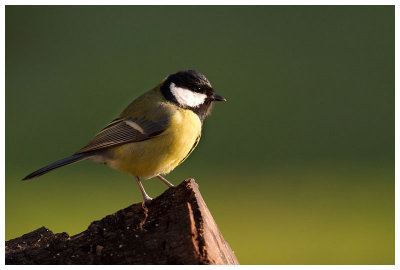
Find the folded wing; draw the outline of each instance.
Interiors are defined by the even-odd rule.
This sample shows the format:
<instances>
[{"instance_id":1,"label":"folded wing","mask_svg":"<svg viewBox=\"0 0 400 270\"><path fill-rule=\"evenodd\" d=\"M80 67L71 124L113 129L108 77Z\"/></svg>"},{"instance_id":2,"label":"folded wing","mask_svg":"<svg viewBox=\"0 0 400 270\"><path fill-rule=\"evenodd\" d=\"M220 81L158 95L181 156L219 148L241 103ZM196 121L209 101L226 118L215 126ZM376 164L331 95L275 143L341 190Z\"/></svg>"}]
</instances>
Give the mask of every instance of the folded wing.
<instances>
[{"instance_id":1,"label":"folded wing","mask_svg":"<svg viewBox=\"0 0 400 270\"><path fill-rule=\"evenodd\" d=\"M143 118L142 119L132 118L124 118L122 119L116 119L109 124L101 131L84 147L75 153L76 154L85 153L93 151L100 150L114 146L128 143L144 141L156 136L160 134L167 129L167 120L150 121Z\"/></svg>"}]
</instances>

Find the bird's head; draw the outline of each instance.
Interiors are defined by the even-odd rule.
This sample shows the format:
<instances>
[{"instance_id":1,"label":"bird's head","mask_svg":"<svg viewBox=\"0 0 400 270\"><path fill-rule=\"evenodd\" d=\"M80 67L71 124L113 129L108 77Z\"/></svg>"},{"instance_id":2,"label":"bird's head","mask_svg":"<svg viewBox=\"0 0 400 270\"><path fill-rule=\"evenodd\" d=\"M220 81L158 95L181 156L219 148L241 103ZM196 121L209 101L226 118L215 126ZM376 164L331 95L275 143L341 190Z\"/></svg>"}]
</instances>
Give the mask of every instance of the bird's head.
<instances>
[{"instance_id":1,"label":"bird's head","mask_svg":"<svg viewBox=\"0 0 400 270\"><path fill-rule=\"evenodd\" d=\"M183 71L180 71L174 74L169 75L163 82L161 86L161 92L167 100L185 109L189 109L198 114L200 119L203 120L208 115L211 110L212 104L215 101L226 101L226 99L215 93L213 88L207 78L200 72L193 70L187 70Z\"/></svg>"}]
</instances>

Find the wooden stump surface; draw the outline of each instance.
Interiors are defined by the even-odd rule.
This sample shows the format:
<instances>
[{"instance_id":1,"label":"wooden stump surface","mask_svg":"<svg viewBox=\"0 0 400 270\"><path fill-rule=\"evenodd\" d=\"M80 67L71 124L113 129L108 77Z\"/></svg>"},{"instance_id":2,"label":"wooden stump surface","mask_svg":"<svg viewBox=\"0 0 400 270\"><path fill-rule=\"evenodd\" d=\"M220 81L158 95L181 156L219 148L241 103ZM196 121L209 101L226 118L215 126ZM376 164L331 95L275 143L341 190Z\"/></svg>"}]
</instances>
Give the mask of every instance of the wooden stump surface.
<instances>
[{"instance_id":1,"label":"wooden stump surface","mask_svg":"<svg viewBox=\"0 0 400 270\"><path fill-rule=\"evenodd\" d=\"M224 239L202 197L194 179L187 179L178 186L170 188L147 205L140 203L134 204L102 219L91 223L88 229L74 236L70 236L66 233L54 234L44 227L6 242L6 264L239 264L229 245Z\"/></svg>"}]
</instances>

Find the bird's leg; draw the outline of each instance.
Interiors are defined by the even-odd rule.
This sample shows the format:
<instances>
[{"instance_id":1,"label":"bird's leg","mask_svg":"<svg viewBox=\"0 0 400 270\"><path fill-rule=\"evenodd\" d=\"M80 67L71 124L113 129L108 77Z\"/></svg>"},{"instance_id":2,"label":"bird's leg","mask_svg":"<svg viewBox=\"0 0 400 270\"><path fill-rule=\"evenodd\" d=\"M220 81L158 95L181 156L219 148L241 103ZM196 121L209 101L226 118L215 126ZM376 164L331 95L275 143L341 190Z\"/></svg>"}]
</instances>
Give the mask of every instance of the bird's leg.
<instances>
[{"instance_id":1,"label":"bird's leg","mask_svg":"<svg viewBox=\"0 0 400 270\"><path fill-rule=\"evenodd\" d=\"M140 177L136 177L137 184L138 184L140 189L145 203L147 203L151 201L152 199L146 192L139 178Z\"/></svg>"},{"instance_id":2,"label":"bird's leg","mask_svg":"<svg viewBox=\"0 0 400 270\"><path fill-rule=\"evenodd\" d=\"M168 186L170 187L174 187L175 186L166 179L160 175L157 175L157 179L158 178Z\"/></svg>"}]
</instances>

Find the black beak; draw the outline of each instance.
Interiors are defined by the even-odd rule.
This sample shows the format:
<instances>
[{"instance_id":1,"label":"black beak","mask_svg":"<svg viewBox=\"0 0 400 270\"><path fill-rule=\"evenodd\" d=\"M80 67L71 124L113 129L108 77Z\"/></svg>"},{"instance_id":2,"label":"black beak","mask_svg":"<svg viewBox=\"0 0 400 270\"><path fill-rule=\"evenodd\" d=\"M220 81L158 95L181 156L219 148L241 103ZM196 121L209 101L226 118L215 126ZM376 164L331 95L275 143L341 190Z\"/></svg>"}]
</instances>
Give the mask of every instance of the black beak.
<instances>
[{"instance_id":1,"label":"black beak","mask_svg":"<svg viewBox=\"0 0 400 270\"><path fill-rule=\"evenodd\" d=\"M227 100L223 97L215 93L214 93L212 97L212 100L215 101L225 101Z\"/></svg>"}]
</instances>

